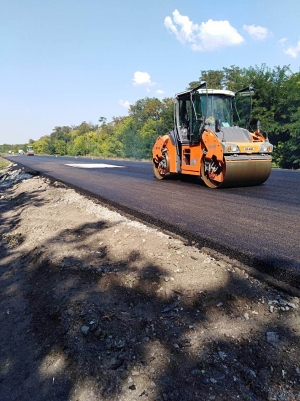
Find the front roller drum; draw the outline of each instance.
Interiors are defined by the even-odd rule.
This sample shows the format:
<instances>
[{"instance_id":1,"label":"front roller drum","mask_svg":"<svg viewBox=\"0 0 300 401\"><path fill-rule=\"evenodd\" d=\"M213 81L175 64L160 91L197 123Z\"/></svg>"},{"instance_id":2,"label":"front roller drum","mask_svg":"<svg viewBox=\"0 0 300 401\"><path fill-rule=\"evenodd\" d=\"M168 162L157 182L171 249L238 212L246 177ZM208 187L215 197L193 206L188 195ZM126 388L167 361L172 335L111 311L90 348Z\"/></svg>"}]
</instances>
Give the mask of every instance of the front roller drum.
<instances>
[{"instance_id":1,"label":"front roller drum","mask_svg":"<svg viewBox=\"0 0 300 401\"><path fill-rule=\"evenodd\" d=\"M266 181L270 175L271 171L271 157L261 159L255 158L249 158L241 160L234 160L225 158L223 163L219 162L216 164L213 160L208 160L203 157L201 165L201 176L204 182L208 187L212 188L246 186L260 185Z\"/></svg>"},{"instance_id":2,"label":"front roller drum","mask_svg":"<svg viewBox=\"0 0 300 401\"><path fill-rule=\"evenodd\" d=\"M225 164L220 162L216 158L212 159L207 159L204 155L201 162L201 177L203 180L206 186L207 186L214 189L219 187L223 185L225 173Z\"/></svg>"},{"instance_id":3,"label":"front roller drum","mask_svg":"<svg viewBox=\"0 0 300 401\"><path fill-rule=\"evenodd\" d=\"M270 176L272 165L271 158L257 159L251 159L243 161L226 160L226 168L225 179L221 187L251 186L263 184Z\"/></svg>"}]
</instances>

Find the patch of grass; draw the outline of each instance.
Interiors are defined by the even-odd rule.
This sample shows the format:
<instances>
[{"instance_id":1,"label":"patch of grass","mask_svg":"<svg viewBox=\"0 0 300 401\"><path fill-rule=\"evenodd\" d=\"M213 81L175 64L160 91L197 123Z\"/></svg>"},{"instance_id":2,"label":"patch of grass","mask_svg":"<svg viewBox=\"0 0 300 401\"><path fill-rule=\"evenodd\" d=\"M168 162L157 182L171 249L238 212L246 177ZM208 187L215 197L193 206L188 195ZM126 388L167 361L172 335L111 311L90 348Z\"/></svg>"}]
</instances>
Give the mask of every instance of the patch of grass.
<instances>
[{"instance_id":1,"label":"patch of grass","mask_svg":"<svg viewBox=\"0 0 300 401\"><path fill-rule=\"evenodd\" d=\"M4 243L6 243L8 248L15 248L19 246L24 240L22 234L20 233L16 233L8 234L10 233L5 233L0 236Z\"/></svg>"},{"instance_id":2,"label":"patch of grass","mask_svg":"<svg viewBox=\"0 0 300 401\"><path fill-rule=\"evenodd\" d=\"M0 170L6 167L11 163L0 156Z\"/></svg>"}]
</instances>

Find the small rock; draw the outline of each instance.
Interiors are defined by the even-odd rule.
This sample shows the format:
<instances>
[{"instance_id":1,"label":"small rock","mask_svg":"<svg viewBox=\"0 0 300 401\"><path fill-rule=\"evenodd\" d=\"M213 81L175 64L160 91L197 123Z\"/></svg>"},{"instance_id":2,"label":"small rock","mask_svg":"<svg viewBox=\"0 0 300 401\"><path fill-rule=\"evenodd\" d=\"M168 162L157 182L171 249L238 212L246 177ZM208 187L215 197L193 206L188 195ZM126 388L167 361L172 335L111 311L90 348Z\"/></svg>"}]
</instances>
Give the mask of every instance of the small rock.
<instances>
[{"instance_id":1,"label":"small rock","mask_svg":"<svg viewBox=\"0 0 300 401\"><path fill-rule=\"evenodd\" d=\"M279 335L275 332L268 332L266 333L267 341L268 343L277 348L278 347L279 339Z\"/></svg>"},{"instance_id":2,"label":"small rock","mask_svg":"<svg viewBox=\"0 0 300 401\"><path fill-rule=\"evenodd\" d=\"M269 309L270 313L273 313L274 311L274 306L272 305L270 305Z\"/></svg>"},{"instance_id":3,"label":"small rock","mask_svg":"<svg viewBox=\"0 0 300 401\"><path fill-rule=\"evenodd\" d=\"M118 349L122 349L125 345L125 341L124 340L120 340L115 343L115 347Z\"/></svg>"},{"instance_id":4,"label":"small rock","mask_svg":"<svg viewBox=\"0 0 300 401\"><path fill-rule=\"evenodd\" d=\"M210 378L210 382L214 384L218 383L216 382L218 381L213 378Z\"/></svg>"},{"instance_id":5,"label":"small rock","mask_svg":"<svg viewBox=\"0 0 300 401\"><path fill-rule=\"evenodd\" d=\"M111 366L115 365L117 360L115 358L111 358L110 363Z\"/></svg>"},{"instance_id":6,"label":"small rock","mask_svg":"<svg viewBox=\"0 0 300 401\"><path fill-rule=\"evenodd\" d=\"M244 315L245 320L249 320L249 315L250 314L246 313Z\"/></svg>"},{"instance_id":7,"label":"small rock","mask_svg":"<svg viewBox=\"0 0 300 401\"><path fill-rule=\"evenodd\" d=\"M138 370L132 370L131 373L132 376L139 376L139 374L140 374Z\"/></svg>"},{"instance_id":8,"label":"small rock","mask_svg":"<svg viewBox=\"0 0 300 401\"><path fill-rule=\"evenodd\" d=\"M191 371L191 374L192 376L196 376L201 375L201 370L197 369L195 369Z\"/></svg>"},{"instance_id":9,"label":"small rock","mask_svg":"<svg viewBox=\"0 0 300 401\"><path fill-rule=\"evenodd\" d=\"M223 302L219 302L217 305L217 307L219 307L223 305Z\"/></svg>"},{"instance_id":10,"label":"small rock","mask_svg":"<svg viewBox=\"0 0 300 401\"><path fill-rule=\"evenodd\" d=\"M91 320L89 323L89 324L91 331L92 331L96 330L99 324L98 320Z\"/></svg>"},{"instance_id":11,"label":"small rock","mask_svg":"<svg viewBox=\"0 0 300 401\"><path fill-rule=\"evenodd\" d=\"M81 327L81 331L83 335L87 335L90 329L89 326L84 325L84 326Z\"/></svg>"},{"instance_id":12,"label":"small rock","mask_svg":"<svg viewBox=\"0 0 300 401\"><path fill-rule=\"evenodd\" d=\"M176 301L174 302L165 308L164 308L162 312L164 313L168 312L177 307L180 303L180 301Z\"/></svg>"},{"instance_id":13,"label":"small rock","mask_svg":"<svg viewBox=\"0 0 300 401\"><path fill-rule=\"evenodd\" d=\"M225 360L226 356L227 356L224 352L220 351L219 350L219 355L222 360Z\"/></svg>"},{"instance_id":14,"label":"small rock","mask_svg":"<svg viewBox=\"0 0 300 401\"><path fill-rule=\"evenodd\" d=\"M96 337L100 337L102 335L103 331L101 328L102 327L98 327L96 331L95 330L95 335Z\"/></svg>"}]
</instances>

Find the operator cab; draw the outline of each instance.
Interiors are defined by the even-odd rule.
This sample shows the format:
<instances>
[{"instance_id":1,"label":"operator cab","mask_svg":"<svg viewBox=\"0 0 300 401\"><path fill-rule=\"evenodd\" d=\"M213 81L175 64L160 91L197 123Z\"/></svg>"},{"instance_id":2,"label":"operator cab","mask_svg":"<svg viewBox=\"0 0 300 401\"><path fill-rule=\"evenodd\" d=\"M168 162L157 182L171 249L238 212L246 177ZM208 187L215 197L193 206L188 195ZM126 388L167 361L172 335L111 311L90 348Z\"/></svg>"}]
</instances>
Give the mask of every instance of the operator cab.
<instances>
[{"instance_id":1,"label":"operator cab","mask_svg":"<svg viewBox=\"0 0 300 401\"><path fill-rule=\"evenodd\" d=\"M28 156L32 155L33 157L34 153L34 149L33 146L27 146L27 154Z\"/></svg>"},{"instance_id":2,"label":"operator cab","mask_svg":"<svg viewBox=\"0 0 300 401\"><path fill-rule=\"evenodd\" d=\"M218 90L208 89L206 90L199 90L198 95L195 96L195 101L199 97L201 104L201 108L205 117L205 125L208 125L210 130L211 129L218 131L220 127L229 127L233 125L233 106L232 101L236 93L226 90Z\"/></svg>"},{"instance_id":3,"label":"operator cab","mask_svg":"<svg viewBox=\"0 0 300 401\"><path fill-rule=\"evenodd\" d=\"M198 88L177 94L175 98L175 128L178 134L179 141L184 144L190 143L195 144L199 143L204 129L214 131L217 135L221 132L222 128L229 128L237 125L246 127L249 122L249 118L251 111L251 88L246 88L236 93L228 90L223 90L207 89L201 88L206 84L202 84ZM237 98L242 98L239 108L242 112L237 111ZM239 115L247 116L243 119Z\"/></svg>"}]
</instances>

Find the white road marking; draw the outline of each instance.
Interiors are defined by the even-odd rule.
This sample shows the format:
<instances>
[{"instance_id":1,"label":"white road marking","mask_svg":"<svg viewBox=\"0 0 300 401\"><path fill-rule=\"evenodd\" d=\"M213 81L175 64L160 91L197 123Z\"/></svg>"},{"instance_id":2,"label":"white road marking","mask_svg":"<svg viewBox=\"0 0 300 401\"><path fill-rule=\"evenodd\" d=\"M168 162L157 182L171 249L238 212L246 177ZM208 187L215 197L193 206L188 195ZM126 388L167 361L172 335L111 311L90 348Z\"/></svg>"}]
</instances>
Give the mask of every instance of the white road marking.
<instances>
[{"instance_id":1,"label":"white road marking","mask_svg":"<svg viewBox=\"0 0 300 401\"><path fill-rule=\"evenodd\" d=\"M100 163L97 164L95 163L93 164L66 164L66 166L74 167L79 168L114 168L125 167L123 166L115 165Z\"/></svg>"}]
</instances>

